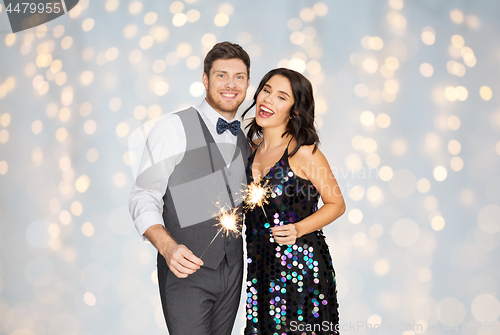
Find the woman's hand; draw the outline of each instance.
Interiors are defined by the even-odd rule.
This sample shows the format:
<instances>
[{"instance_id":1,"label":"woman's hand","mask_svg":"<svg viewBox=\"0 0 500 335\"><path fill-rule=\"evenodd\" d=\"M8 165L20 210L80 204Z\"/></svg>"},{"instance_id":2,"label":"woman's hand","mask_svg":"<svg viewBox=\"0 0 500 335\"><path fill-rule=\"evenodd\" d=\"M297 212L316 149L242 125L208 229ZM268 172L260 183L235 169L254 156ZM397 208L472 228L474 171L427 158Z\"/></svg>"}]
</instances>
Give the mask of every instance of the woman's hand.
<instances>
[{"instance_id":1,"label":"woman's hand","mask_svg":"<svg viewBox=\"0 0 500 335\"><path fill-rule=\"evenodd\" d=\"M273 237L276 242L280 244L287 245L291 245L295 244L296 240L298 237L298 233L295 224L287 224L285 225L272 227L270 230Z\"/></svg>"}]
</instances>

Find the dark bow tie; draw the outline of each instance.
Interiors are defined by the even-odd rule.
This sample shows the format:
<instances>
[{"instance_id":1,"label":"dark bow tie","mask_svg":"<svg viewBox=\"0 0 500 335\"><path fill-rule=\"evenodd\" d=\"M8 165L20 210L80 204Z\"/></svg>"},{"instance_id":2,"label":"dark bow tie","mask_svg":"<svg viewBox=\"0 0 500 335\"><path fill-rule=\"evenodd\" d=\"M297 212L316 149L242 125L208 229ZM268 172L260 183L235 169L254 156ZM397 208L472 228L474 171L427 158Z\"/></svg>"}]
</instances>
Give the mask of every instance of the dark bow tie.
<instances>
[{"instance_id":1,"label":"dark bow tie","mask_svg":"<svg viewBox=\"0 0 500 335\"><path fill-rule=\"evenodd\" d=\"M221 134L228 130L235 136L237 136L239 131L240 131L240 121L236 120L230 123L221 118L219 118L216 127L218 135L219 134Z\"/></svg>"}]
</instances>

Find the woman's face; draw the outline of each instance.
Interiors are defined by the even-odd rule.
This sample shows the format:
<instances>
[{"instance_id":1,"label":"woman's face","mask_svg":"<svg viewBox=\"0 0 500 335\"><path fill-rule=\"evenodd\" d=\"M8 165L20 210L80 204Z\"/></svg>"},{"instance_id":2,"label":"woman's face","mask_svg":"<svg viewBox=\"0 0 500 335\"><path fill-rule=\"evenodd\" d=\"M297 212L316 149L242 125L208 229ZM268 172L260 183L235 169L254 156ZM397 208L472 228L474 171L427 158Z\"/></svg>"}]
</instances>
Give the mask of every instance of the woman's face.
<instances>
[{"instance_id":1,"label":"woman's face","mask_svg":"<svg viewBox=\"0 0 500 335\"><path fill-rule=\"evenodd\" d=\"M284 127L288 124L291 108L294 103L294 99L290 82L287 78L280 75L275 75L269 79L257 96L256 105L256 121L259 126L263 128Z\"/></svg>"}]
</instances>

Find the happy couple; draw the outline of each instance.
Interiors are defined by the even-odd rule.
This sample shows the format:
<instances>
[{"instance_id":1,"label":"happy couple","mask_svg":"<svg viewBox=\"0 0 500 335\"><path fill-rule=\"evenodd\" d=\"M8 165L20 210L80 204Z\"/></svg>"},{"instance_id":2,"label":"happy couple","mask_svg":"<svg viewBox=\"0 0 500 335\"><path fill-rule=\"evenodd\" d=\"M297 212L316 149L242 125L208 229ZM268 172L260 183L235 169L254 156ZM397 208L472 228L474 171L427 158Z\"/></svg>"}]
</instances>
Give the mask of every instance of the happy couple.
<instances>
[{"instance_id":1,"label":"happy couple","mask_svg":"<svg viewBox=\"0 0 500 335\"><path fill-rule=\"evenodd\" d=\"M242 118L250 112L255 113L248 125L246 137L234 115L244 100L249 86L250 57L238 44L222 42L215 45L205 57L202 78L207 94L199 106L172 113L155 123L148 136L138 176L129 197L129 209L139 234L154 245L158 252L157 262L159 288L164 315L170 335L231 335L240 300L243 270L247 265L246 292L246 334L291 334L290 324L338 324L338 310L334 269L322 229L345 212L344 200L326 159L317 146L319 139L314 124L314 99L311 82L298 72L283 68L271 70L262 79L254 95L252 104L244 112ZM218 209L214 204L226 209L243 207L240 186L251 182L264 184L269 191L266 203L246 211L244 220L247 256L244 262L242 236L237 234L218 234L218 221L212 216ZM319 197L325 205L318 208Z\"/></svg>"}]
</instances>

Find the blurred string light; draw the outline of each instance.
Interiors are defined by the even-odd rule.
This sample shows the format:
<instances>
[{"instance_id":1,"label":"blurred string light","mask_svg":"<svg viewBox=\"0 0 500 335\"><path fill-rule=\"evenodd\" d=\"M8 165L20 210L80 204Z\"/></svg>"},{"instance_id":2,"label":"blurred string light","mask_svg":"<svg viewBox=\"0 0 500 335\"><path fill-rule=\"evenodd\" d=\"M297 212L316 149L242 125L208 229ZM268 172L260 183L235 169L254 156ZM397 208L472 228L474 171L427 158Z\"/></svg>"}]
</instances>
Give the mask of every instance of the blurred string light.
<instances>
[{"instance_id":1,"label":"blurred string light","mask_svg":"<svg viewBox=\"0 0 500 335\"><path fill-rule=\"evenodd\" d=\"M416 182L419 192L428 193L431 187L431 182L426 178L422 178L417 181L410 171L397 170L395 175L389 166L382 166L379 171L380 179L390 182L389 187L396 196L406 197L412 194L412 184ZM450 54L456 58L462 58L465 64L454 61L448 62L447 67L448 72L462 78L466 71L464 65L471 67L475 66L476 60L472 49L465 46L465 41L461 35L453 35L451 39L452 45L457 51L450 49ZM401 66L397 57L389 56L380 68L379 61L372 55L365 57L362 61L360 54L352 54L350 60L353 65L359 66L368 73L373 74L379 70L383 77L389 79L394 76L394 72ZM395 222L392 228L392 236L395 243L407 247L415 243L418 236L419 225L412 221L400 221ZM446 99L451 102L458 101L465 101L469 96L469 91L465 86L448 86L444 91ZM364 49L376 51L382 49L384 45L382 38L366 36L360 41ZM386 91L384 101L389 102L394 101L394 94L399 91L399 82L386 80L384 87ZM440 214L431 214L430 219L430 226L435 231L440 231L446 227L446 220ZM388 21L398 28L402 29L406 27L406 19L398 13L390 12L387 16ZM434 45L436 33L432 27L425 27L421 35L422 42L427 45ZM360 116L360 122L367 129L374 124L374 114L370 111L363 111ZM358 83L354 89L354 93L361 98L368 98L371 92L366 83ZM434 168L433 176L436 181L441 182L447 178L448 174L446 167L439 165ZM390 267L387 261L382 259L375 264L374 268L376 275L384 275L388 272ZM422 76L429 78L434 74L434 68L432 64L426 62L421 64L419 69ZM393 150L396 155L404 154L406 145L404 139L398 139L393 142ZM355 135L352 141L352 146L359 151L369 140L360 135ZM451 140L448 144L448 149L451 155L458 155L461 150L461 143L456 140ZM362 189L359 185L353 187L349 193L350 198L355 201L360 201L363 197ZM460 171L464 164L460 157L456 156L451 158L450 166L452 171ZM460 126L460 119L454 115L450 115L447 120L448 129L457 130ZM426 199L426 209L436 212L437 204L436 198L432 196ZM486 86L480 88L480 96L485 100L491 99L492 94L490 88ZM420 272L420 280L427 283L432 277L432 272L428 268ZM349 212L349 220L353 223L359 223L361 215L356 210ZM353 236L353 243L357 246L364 244L364 235L358 233ZM403 6L403 1L389 1L389 5L396 10L400 10ZM429 144L437 154L436 138L429 137ZM452 322L461 322L464 316L455 318ZM451 17L456 20L458 13L452 12ZM453 297L449 300L457 301L459 306L464 305ZM372 189L371 194L379 194ZM409 241L408 236L415 240ZM448 310L452 307L446 306ZM371 200L376 197L371 196Z\"/></svg>"}]
</instances>

